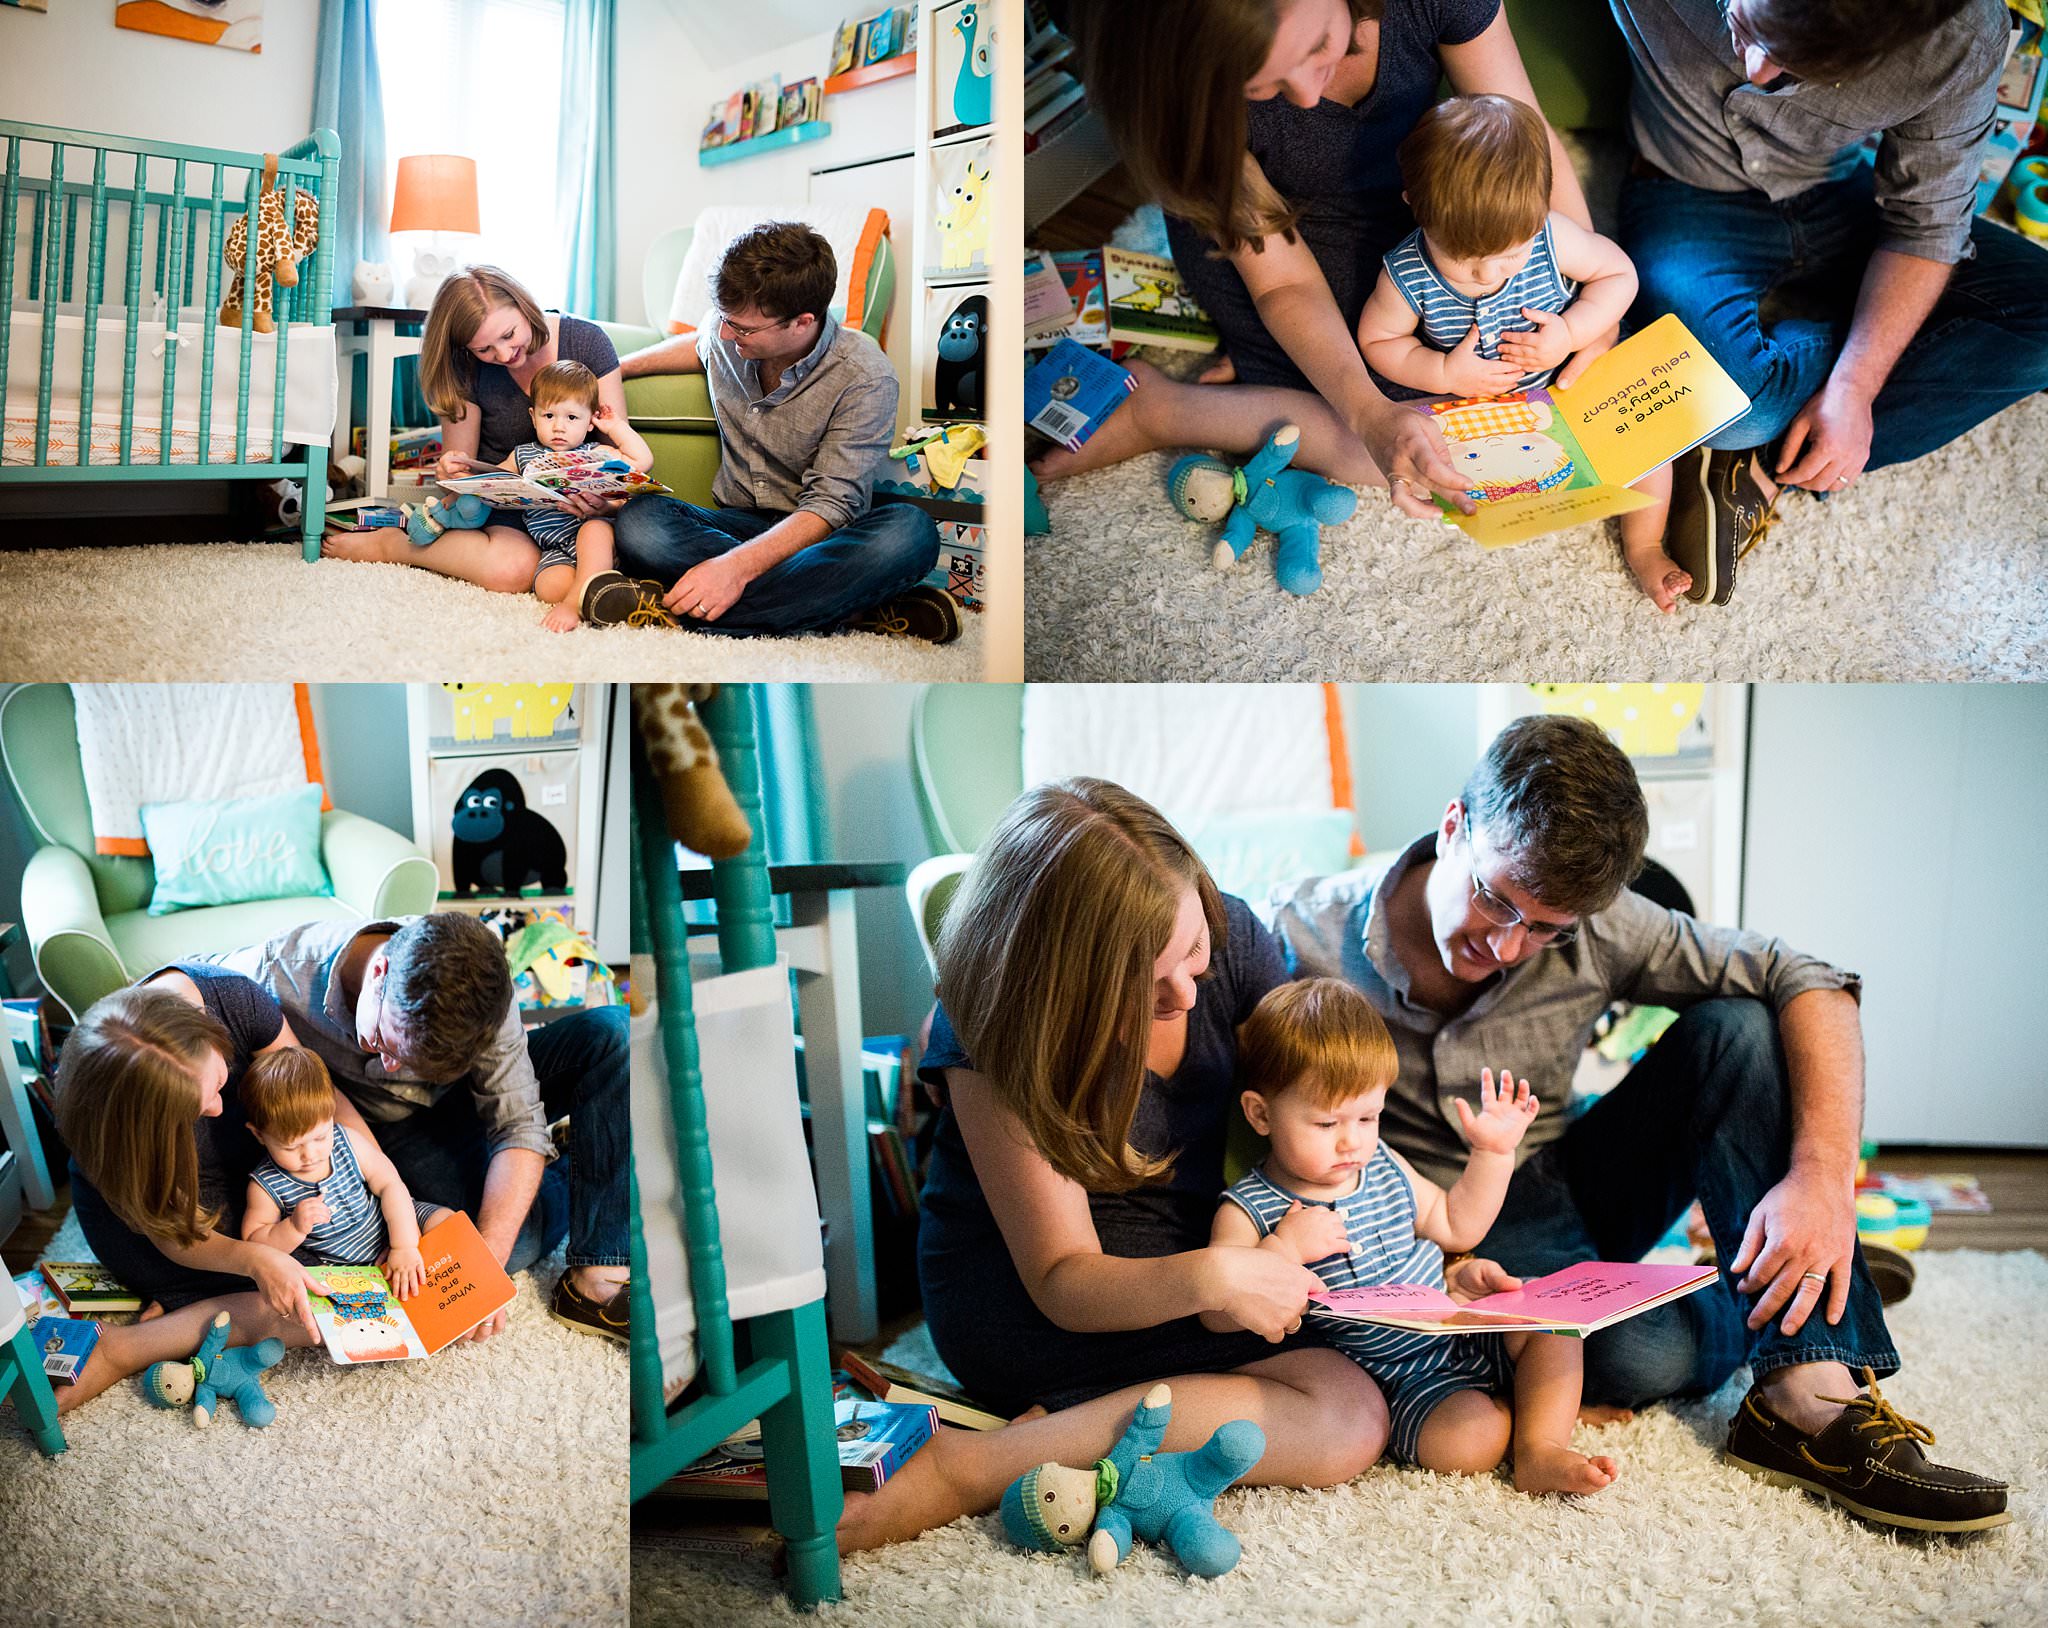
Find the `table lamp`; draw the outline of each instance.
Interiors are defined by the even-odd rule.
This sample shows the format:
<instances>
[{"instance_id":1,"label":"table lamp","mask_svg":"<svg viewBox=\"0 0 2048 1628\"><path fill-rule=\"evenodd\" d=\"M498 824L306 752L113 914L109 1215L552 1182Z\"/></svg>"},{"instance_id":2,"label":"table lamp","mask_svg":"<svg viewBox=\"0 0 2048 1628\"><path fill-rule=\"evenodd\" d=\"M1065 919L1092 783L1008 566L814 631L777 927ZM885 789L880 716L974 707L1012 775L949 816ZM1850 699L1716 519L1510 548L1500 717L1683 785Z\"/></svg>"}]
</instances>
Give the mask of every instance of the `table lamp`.
<instances>
[{"instance_id":1,"label":"table lamp","mask_svg":"<svg viewBox=\"0 0 2048 1628\"><path fill-rule=\"evenodd\" d=\"M439 286L454 270L454 257L439 253L441 232L480 233L475 160L457 155L415 155L399 159L389 232L424 231L434 233L433 247L415 250L414 274L404 289L407 305L422 309L429 307Z\"/></svg>"}]
</instances>

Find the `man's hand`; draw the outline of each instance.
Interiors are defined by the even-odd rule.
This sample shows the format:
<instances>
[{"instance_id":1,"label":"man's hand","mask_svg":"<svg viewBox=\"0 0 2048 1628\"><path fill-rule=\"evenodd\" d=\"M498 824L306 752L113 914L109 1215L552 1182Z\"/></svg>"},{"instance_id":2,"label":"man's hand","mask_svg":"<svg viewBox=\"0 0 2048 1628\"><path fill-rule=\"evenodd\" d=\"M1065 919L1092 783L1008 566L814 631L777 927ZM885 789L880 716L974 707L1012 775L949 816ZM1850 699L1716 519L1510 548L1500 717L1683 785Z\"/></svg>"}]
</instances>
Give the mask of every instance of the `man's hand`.
<instances>
[{"instance_id":1,"label":"man's hand","mask_svg":"<svg viewBox=\"0 0 2048 1628\"><path fill-rule=\"evenodd\" d=\"M689 569L663 597L663 604L675 615L707 622L716 621L737 602L753 578L744 567L725 554L703 561Z\"/></svg>"},{"instance_id":2,"label":"man's hand","mask_svg":"<svg viewBox=\"0 0 2048 1628\"><path fill-rule=\"evenodd\" d=\"M1466 397L1483 397L1497 395L1512 389L1526 370L1505 360L1488 360L1479 354L1480 331L1476 322L1459 344L1444 356L1443 379L1451 394Z\"/></svg>"},{"instance_id":3,"label":"man's hand","mask_svg":"<svg viewBox=\"0 0 2048 1628\"><path fill-rule=\"evenodd\" d=\"M509 1307L499 1310L484 1320L462 1338L468 1342L481 1343L503 1332L507 1325Z\"/></svg>"},{"instance_id":4,"label":"man's hand","mask_svg":"<svg viewBox=\"0 0 2048 1628\"><path fill-rule=\"evenodd\" d=\"M1500 336L1498 348L1502 360L1511 364L1523 374L1560 365L1572 352L1572 337L1569 328L1561 314L1533 308L1522 308L1523 317L1537 325L1535 331L1507 331Z\"/></svg>"},{"instance_id":5,"label":"man's hand","mask_svg":"<svg viewBox=\"0 0 2048 1628\"><path fill-rule=\"evenodd\" d=\"M1334 1207L1321 1204L1305 1206L1297 1199L1274 1228L1274 1233L1303 1265L1335 1256L1352 1254L1352 1246L1343 1219Z\"/></svg>"},{"instance_id":6,"label":"man's hand","mask_svg":"<svg viewBox=\"0 0 2048 1628\"><path fill-rule=\"evenodd\" d=\"M1555 387L1562 388L1574 383L1593 361L1610 349L1620 340L1620 330L1617 324L1579 347L1559 372L1555 380Z\"/></svg>"},{"instance_id":7,"label":"man's hand","mask_svg":"<svg viewBox=\"0 0 2048 1628\"><path fill-rule=\"evenodd\" d=\"M1739 1250L1727 1266L1736 1288L1744 1294L1763 1293L1746 1321L1750 1330L1760 1329L1783 1310L1782 1334L1797 1334L1826 1292L1826 1323L1837 1324L1846 1308L1856 1236L1855 1192L1845 1179L1819 1178L1796 1169L1768 1191L1753 1210Z\"/></svg>"},{"instance_id":8,"label":"man's hand","mask_svg":"<svg viewBox=\"0 0 2048 1628\"><path fill-rule=\"evenodd\" d=\"M1521 1288L1523 1279L1508 1273L1495 1261L1474 1257L1454 1262L1446 1270L1447 1293L1456 1301L1464 1303L1496 1293Z\"/></svg>"},{"instance_id":9,"label":"man's hand","mask_svg":"<svg viewBox=\"0 0 2048 1628\"><path fill-rule=\"evenodd\" d=\"M1873 432L1872 400L1858 388L1832 381L1805 404L1786 430L1774 478L1780 483L1823 493L1847 489L1862 472L1868 460Z\"/></svg>"}]
</instances>

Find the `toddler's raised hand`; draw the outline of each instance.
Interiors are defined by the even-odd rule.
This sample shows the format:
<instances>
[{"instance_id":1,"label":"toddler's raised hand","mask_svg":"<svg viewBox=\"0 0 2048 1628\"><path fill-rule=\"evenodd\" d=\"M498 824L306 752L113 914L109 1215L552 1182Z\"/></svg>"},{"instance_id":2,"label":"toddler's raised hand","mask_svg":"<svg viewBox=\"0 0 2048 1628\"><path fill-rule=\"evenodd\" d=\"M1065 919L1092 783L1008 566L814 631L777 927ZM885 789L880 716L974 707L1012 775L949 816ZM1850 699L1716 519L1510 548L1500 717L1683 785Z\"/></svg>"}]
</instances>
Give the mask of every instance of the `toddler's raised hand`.
<instances>
[{"instance_id":1,"label":"toddler's raised hand","mask_svg":"<svg viewBox=\"0 0 2048 1628\"><path fill-rule=\"evenodd\" d=\"M1344 1221L1335 1208L1322 1204L1307 1206L1296 1200L1274 1229L1275 1235L1281 1239L1304 1265L1334 1256L1352 1254L1352 1247Z\"/></svg>"},{"instance_id":2,"label":"toddler's raised hand","mask_svg":"<svg viewBox=\"0 0 2048 1628\"><path fill-rule=\"evenodd\" d=\"M1540 1106L1526 1079L1517 1082L1509 1072L1503 1069L1497 1087L1491 1069L1482 1069L1479 1112L1476 1116L1462 1097L1454 1099L1461 1133L1476 1152L1509 1153L1518 1145Z\"/></svg>"},{"instance_id":3,"label":"toddler's raised hand","mask_svg":"<svg viewBox=\"0 0 2048 1628\"><path fill-rule=\"evenodd\" d=\"M1458 345L1446 355L1443 368L1445 383L1452 394L1465 397L1487 397L1510 391L1526 370L1502 360L1488 360L1479 354L1480 329L1476 323Z\"/></svg>"}]
</instances>

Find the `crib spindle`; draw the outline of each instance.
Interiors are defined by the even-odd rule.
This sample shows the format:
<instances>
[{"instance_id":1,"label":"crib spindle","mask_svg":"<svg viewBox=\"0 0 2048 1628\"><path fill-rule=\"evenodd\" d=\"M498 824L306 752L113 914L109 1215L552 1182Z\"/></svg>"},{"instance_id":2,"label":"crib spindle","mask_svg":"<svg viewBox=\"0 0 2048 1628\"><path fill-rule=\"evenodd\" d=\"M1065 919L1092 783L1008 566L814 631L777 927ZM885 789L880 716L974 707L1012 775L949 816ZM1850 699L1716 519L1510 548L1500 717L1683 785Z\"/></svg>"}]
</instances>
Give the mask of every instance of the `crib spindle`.
<instances>
[{"instance_id":1,"label":"crib spindle","mask_svg":"<svg viewBox=\"0 0 2048 1628\"><path fill-rule=\"evenodd\" d=\"M255 275L261 183L260 171L248 168L245 192L245 218L247 225L241 289L241 336L238 366L235 462L248 462L248 412L250 392L250 372L253 350L255 300L253 296L253 279Z\"/></svg>"},{"instance_id":2,"label":"crib spindle","mask_svg":"<svg viewBox=\"0 0 2048 1628\"><path fill-rule=\"evenodd\" d=\"M211 462L210 450L215 354L223 241L225 167L217 161L212 164L212 181L207 239L209 255L204 307L201 314L202 340L200 416L197 455L201 465Z\"/></svg>"},{"instance_id":3,"label":"crib spindle","mask_svg":"<svg viewBox=\"0 0 2048 1628\"><path fill-rule=\"evenodd\" d=\"M43 294L41 365L33 462L38 465L47 464L58 306L59 235L54 228L54 216L52 212L53 227L48 238ZM53 142L48 195L52 200L61 195L64 149L63 142Z\"/></svg>"},{"instance_id":4,"label":"crib spindle","mask_svg":"<svg viewBox=\"0 0 2048 1628\"><path fill-rule=\"evenodd\" d=\"M286 459L283 432L287 352L293 303L287 296L294 291L284 287L273 289L274 336L275 340L271 460L280 463ZM283 206L287 249L293 243L296 223L298 187L290 175L282 177L284 188ZM310 491L316 478L309 457L305 485ZM323 461L318 478L324 483L325 466ZM253 225L251 235L251 255L255 250Z\"/></svg>"},{"instance_id":5,"label":"crib spindle","mask_svg":"<svg viewBox=\"0 0 2048 1628\"><path fill-rule=\"evenodd\" d=\"M14 300L15 258L20 192L20 139L10 135L7 139L7 152L4 185L5 215L0 221L0 316L7 320L0 320L0 402L4 402L11 345L12 317Z\"/></svg>"},{"instance_id":6,"label":"crib spindle","mask_svg":"<svg viewBox=\"0 0 2048 1628\"><path fill-rule=\"evenodd\" d=\"M168 466L172 461L174 434L175 390L181 308L179 289L182 282L186 252L187 214L185 205L186 161L181 157L174 162L173 190L169 204L172 243L169 252L169 274L162 284L166 305L163 344L164 359L159 464Z\"/></svg>"},{"instance_id":7,"label":"crib spindle","mask_svg":"<svg viewBox=\"0 0 2048 1628\"><path fill-rule=\"evenodd\" d=\"M86 273L87 285L83 324L77 464L84 465L90 462L96 363L97 320L101 303L108 200L106 180L106 148L95 149Z\"/></svg>"},{"instance_id":8,"label":"crib spindle","mask_svg":"<svg viewBox=\"0 0 2048 1628\"><path fill-rule=\"evenodd\" d=\"M125 313L122 403L118 463L125 466L132 462L132 438L135 402L135 384L142 291L143 241L147 215L147 157L138 151L134 156L134 169L128 212L128 246L124 292Z\"/></svg>"},{"instance_id":9,"label":"crib spindle","mask_svg":"<svg viewBox=\"0 0 2048 1628\"><path fill-rule=\"evenodd\" d=\"M47 190L33 190L32 219L32 237L29 258L29 279L26 297L30 302L40 298L42 255L45 231L45 213L47 205Z\"/></svg>"},{"instance_id":10,"label":"crib spindle","mask_svg":"<svg viewBox=\"0 0 2048 1628\"><path fill-rule=\"evenodd\" d=\"M76 236L76 220L79 195L75 192L65 197L64 206L62 289L61 299L67 301L74 297L75 281L74 267Z\"/></svg>"}]
</instances>

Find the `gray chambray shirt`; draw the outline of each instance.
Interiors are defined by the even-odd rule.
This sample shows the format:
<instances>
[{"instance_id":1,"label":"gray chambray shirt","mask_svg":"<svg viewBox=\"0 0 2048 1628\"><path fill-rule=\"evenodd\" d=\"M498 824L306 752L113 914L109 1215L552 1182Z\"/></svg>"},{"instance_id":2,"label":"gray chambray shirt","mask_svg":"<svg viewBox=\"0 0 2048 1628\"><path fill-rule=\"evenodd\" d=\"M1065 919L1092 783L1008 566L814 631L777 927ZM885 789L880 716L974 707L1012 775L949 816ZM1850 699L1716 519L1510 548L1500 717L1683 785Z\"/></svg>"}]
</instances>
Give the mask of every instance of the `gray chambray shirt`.
<instances>
[{"instance_id":1,"label":"gray chambray shirt","mask_svg":"<svg viewBox=\"0 0 2048 1628\"><path fill-rule=\"evenodd\" d=\"M1393 952L1388 914L1380 905L1411 867L1434 854L1434 833L1415 842L1391 863L1306 882L1280 896L1272 923L1293 976L1339 976L1364 992L1389 1026L1399 1055L1399 1076L1388 1095L1382 1122L1387 1140L1425 1176L1447 1187L1463 1172L1469 1150L1457 1131L1453 1097L1463 1096L1475 1109L1482 1067L1525 1075L1542 1106L1518 1150L1518 1163L1565 1132L1574 1070L1599 1015L1617 998L1678 1008L1719 996L1747 996L1767 1001L1776 1012L1806 989L1845 989L1860 997L1861 978L1760 934L1707 925L1625 890L1608 908L1582 919L1577 940L1542 952L1489 980L1468 1009L1451 1018L1410 999L1410 977Z\"/></svg>"},{"instance_id":2,"label":"gray chambray shirt","mask_svg":"<svg viewBox=\"0 0 2048 1628\"><path fill-rule=\"evenodd\" d=\"M1748 84L1731 40L1724 0L1609 0L1632 57L1631 134L1641 154L1676 180L1710 191L1758 190L1777 202L1853 171L1862 142L1879 133L1874 186L1881 220L1877 247L1949 264L1971 257L1970 230L1983 142L1991 128L2010 21L2004 0L1973 0L1927 36L1841 84L1779 80L1766 89Z\"/></svg>"},{"instance_id":3,"label":"gray chambray shirt","mask_svg":"<svg viewBox=\"0 0 2048 1628\"><path fill-rule=\"evenodd\" d=\"M267 988L282 1007L298 1042L318 1055L337 1084L372 1124L395 1122L438 1101L448 1090L467 1083L492 1156L508 1147L534 1152L550 1161L555 1156L516 1001L510 1001L499 1028L464 1080L432 1084L403 1073L387 1073L381 1058L360 1049L354 1014L334 973L343 954L361 933L394 933L417 916L380 921L323 920L296 927L257 946L195 958L239 972Z\"/></svg>"},{"instance_id":4,"label":"gray chambray shirt","mask_svg":"<svg viewBox=\"0 0 2048 1628\"><path fill-rule=\"evenodd\" d=\"M744 358L715 323L700 331L698 346L720 432L723 461L713 484L713 498L722 506L787 513L808 510L836 530L858 518L868 509L874 472L885 459L894 432L899 393L897 378L877 343L863 332L844 329L828 312L813 350L787 367L774 391L763 394L759 362Z\"/></svg>"}]
</instances>

